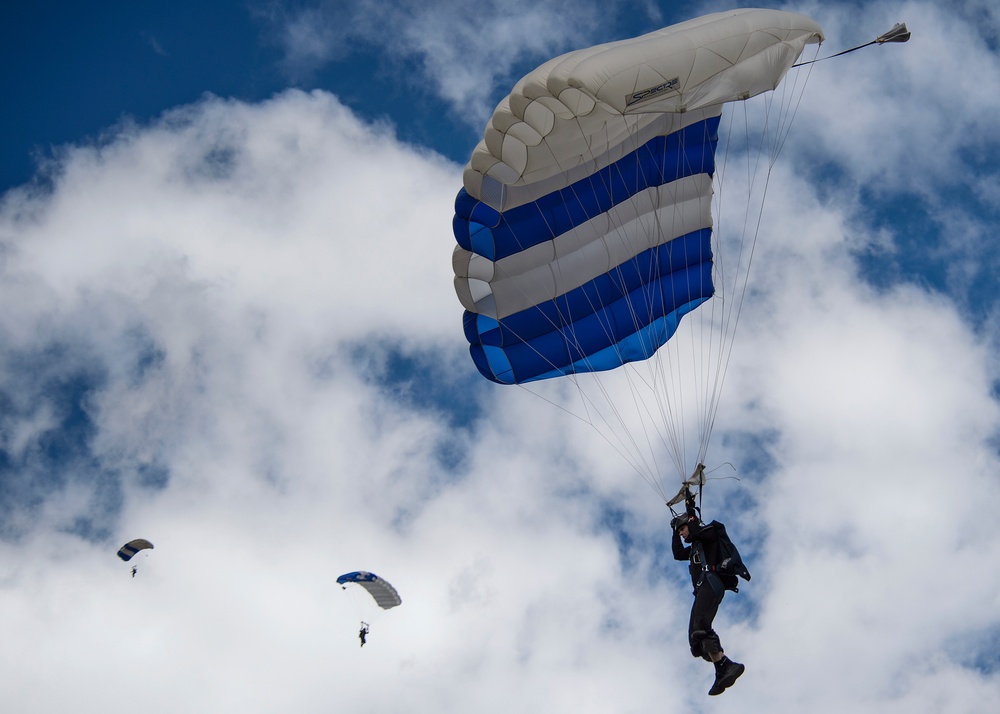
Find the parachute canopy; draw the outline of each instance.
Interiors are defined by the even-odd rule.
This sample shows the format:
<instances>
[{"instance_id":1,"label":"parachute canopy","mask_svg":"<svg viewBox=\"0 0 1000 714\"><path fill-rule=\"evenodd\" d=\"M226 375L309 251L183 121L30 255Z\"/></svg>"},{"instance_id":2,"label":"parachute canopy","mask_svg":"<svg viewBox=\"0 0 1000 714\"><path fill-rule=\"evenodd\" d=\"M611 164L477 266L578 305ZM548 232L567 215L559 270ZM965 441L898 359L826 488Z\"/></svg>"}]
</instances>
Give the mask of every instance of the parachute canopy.
<instances>
[{"instance_id":1,"label":"parachute canopy","mask_svg":"<svg viewBox=\"0 0 1000 714\"><path fill-rule=\"evenodd\" d=\"M516 384L572 374L608 370L648 358L672 337L681 319L713 296L712 187L722 105L775 89L807 44L823 41L820 25L805 16L784 11L745 9L708 15L632 39L600 45L553 58L524 77L499 104L465 170L452 226L458 244L453 254L456 293L465 308L464 327L473 360L483 376L497 383Z\"/></svg>"},{"instance_id":2,"label":"parachute canopy","mask_svg":"<svg viewBox=\"0 0 1000 714\"><path fill-rule=\"evenodd\" d=\"M141 550L154 548L153 544L147 540L143 539L136 539L130 541L121 547L117 554L123 561L129 561L135 554Z\"/></svg>"},{"instance_id":3,"label":"parachute canopy","mask_svg":"<svg viewBox=\"0 0 1000 714\"><path fill-rule=\"evenodd\" d=\"M365 588L374 599L377 605L383 609L388 609L401 605L401 599L396 590L391 584L372 573L364 571L355 571L338 576L337 583L343 585L353 583Z\"/></svg>"}]
</instances>

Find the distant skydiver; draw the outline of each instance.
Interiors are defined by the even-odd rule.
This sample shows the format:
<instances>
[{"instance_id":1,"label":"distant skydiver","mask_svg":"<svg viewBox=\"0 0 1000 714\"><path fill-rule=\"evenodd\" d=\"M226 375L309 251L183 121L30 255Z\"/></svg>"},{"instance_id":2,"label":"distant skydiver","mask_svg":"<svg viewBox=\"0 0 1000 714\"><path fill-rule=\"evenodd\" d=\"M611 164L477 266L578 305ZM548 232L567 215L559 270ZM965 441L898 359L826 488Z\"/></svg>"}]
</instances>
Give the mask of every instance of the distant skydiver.
<instances>
[{"instance_id":1,"label":"distant skydiver","mask_svg":"<svg viewBox=\"0 0 1000 714\"><path fill-rule=\"evenodd\" d=\"M714 696L720 694L735 682L745 669L745 665L733 661L726 656L718 636L712 626L726 589L737 590L736 576L726 567L733 558L722 551L733 548L723 525L714 521L704 526L691 511L672 518L672 549L675 560L688 560L694 591L694 597L689 624L689 642L692 655L712 662L716 670L716 678L708 694ZM749 580L749 574L743 566L737 554L735 558L744 578ZM683 545L681 539L690 545Z\"/></svg>"},{"instance_id":2,"label":"distant skydiver","mask_svg":"<svg viewBox=\"0 0 1000 714\"><path fill-rule=\"evenodd\" d=\"M367 623L361 622L362 626L359 631L360 646L363 647L366 642L366 637L369 631L369 627Z\"/></svg>"},{"instance_id":3,"label":"distant skydiver","mask_svg":"<svg viewBox=\"0 0 1000 714\"><path fill-rule=\"evenodd\" d=\"M138 552L148 549L153 549L154 547L150 541L141 538L132 540L125 544L118 550L117 554L120 559L126 562L130 561ZM136 576L137 569L136 564L131 567L132 578Z\"/></svg>"}]
</instances>

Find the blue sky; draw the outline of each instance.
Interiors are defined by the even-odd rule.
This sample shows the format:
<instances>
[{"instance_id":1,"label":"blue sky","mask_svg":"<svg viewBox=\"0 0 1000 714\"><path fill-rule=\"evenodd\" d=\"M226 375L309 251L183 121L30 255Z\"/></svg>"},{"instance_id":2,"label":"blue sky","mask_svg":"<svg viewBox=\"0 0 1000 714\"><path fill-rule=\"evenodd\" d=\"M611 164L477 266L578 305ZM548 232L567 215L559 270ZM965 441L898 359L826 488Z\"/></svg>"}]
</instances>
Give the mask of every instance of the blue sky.
<instances>
[{"instance_id":1,"label":"blue sky","mask_svg":"<svg viewBox=\"0 0 1000 714\"><path fill-rule=\"evenodd\" d=\"M373 711L691 711L987 711L1000 696L1000 677L990 635L1000 626L999 331L997 222L1000 89L1000 17L992 2L811 2L785 7L817 18L828 36L820 55L865 42L902 20L914 31L909 44L870 48L814 67L787 144L772 174L751 287L714 434L706 515L727 522L755 577L723 605L718 625L727 651L749 667L737 686L718 700L706 698L711 669L688 655L685 640L690 595L685 566L668 558L667 511L660 498L589 426L564 415L571 394L553 388L544 399L482 381L468 358L451 266L453 204L467 159L497 102L522 74L559 52L634 35L735 4L570 1L302 2L130 3L104 10L65 3L8 8L0 26L5 104L0 184L0 621L0 698L17 712L329 711L332 706ZM356 645L357 615L334 582L338 573L373 570L397 586L404 605L377 618L364 651ZM113 553L136 536L152 540L135 579Z\"/></svg>"},{"instance_id":2,"label":"blue sky","mask_svg":"<svg viewBox=\"0 0 1000 714\"><path fill-rule=\"evenodd\" d=\"M3 30L3 62L8 69L0 81L9 106L18 110L5 112L2 127L5 134L2 184L6 189L32 179L35 151L48 156L52 147L97 137L127 116L144 123L168 108L196 101L205 91L251 100L265 97L283 85L276 65L281 50L261 45L261 30L245 6L238 3L151 3L84 7L73 3L19 4L6 9Z\"/></svg>"},{"instance_id":3,"label":"blue sky","mask_svg":"<svg viewBox=\"0 0 1000 714\"><path fill-rule=\"evenodd\" d=\"M71 3L23 4L7 10L2 34L5 71L0 87L16 111L6 112L0 125L6 139L3 146L1 186L8 189L34 177L38 157L49 157L55 147L89 138L94 141L122 119L149 122L167 109L197 101L206 93L253 102L263 100L288 87L328 90L365 118L391 120L402 138L434 149L456 161L465 161L482 122L468 120L423 80L419 50L407 47L387 52L377 29L361 25L354 15L375 15L362 3L271 3L250 1L246 3L148 2L92 8ZM599 39L617 39L648 30L648 17L669 19L668 12L651 6L640 13L617 13L600 26L593 11L582 22ZM499 76L512 81L546 57L540 48L499 66ZM384 17L386 34L394 33L418 12L416 3L400 3ZM291 23L310 12L318 38L295 48ZM483 86L495 104L504 94L502 84ZM468 12L460 3L451 3L457 12ZM411 113L404 118L401 104Z\"/></svg>"}]
</instances>

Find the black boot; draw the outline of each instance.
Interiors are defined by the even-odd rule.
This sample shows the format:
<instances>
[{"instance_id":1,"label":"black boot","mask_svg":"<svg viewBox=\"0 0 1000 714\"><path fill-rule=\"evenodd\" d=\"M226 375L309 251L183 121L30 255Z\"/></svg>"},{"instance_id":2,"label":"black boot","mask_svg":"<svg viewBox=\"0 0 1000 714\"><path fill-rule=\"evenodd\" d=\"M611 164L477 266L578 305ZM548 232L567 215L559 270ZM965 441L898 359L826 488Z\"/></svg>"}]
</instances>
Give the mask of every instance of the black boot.
<instances>
[{"instance_id":1,"label":"black boot","mask_svg":"<svg viewBox=\"0 0 1000 714\"><path fill-rule=\"evenodd\" d=\"M734 662L724 655L719 661L715 663L716 673L716 678L714 684L707 694L714 696L721 694L727 688L733 684L739 676L741 676L745 669L743 664Z\"/></svg>"}]
</instances>

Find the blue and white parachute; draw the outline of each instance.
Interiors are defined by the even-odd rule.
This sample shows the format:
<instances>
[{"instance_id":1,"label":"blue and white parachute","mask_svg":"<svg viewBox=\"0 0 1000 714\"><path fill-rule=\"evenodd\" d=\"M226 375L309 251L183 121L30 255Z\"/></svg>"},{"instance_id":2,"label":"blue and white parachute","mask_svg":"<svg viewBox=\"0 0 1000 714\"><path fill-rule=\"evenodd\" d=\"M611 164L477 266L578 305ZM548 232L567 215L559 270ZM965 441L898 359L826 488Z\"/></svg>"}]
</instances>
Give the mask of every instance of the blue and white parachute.
<instances>
[{"instance_id":1,"label":"blue and white parachute","mask_svg":"<svg viewBox=\"0 0 1000 714\"><path fill-rule=\"evenodd\" d=\"M401 599L395 588L385 580L372 573L364 571L356 571L340 575L336 581L343 586L350 584L356 584L366 589L379 607L383 609L389 609L401 605Z\"/></svg>"},{"instance_id":2,"label":"blue and white parachute","mask_svg":"<svg viewBox=\"0 0 1000 714\"><path fill-rule=\"evenodd\" d=\"M150 541L141 538L132 540L127 543L120 548L117 553L118 557L124 561L128 561L138 552L145 549L153 549L154 547Z\"/></svg>"},{"instance_id":3,"label":"blue and white parachute","mask_svg":"<svg viewBox=\"0 0 1000 714\"><path fill-rule=\"evenodd\" d=\"M716 321L705 329L703 376L707 416L697 463L703 459L728 356L750 260L742 254L743 277L724 291L719 254L723 246L713 231L713 183L722 167L716 156L724 105L775 90L807 45L823 41L822 28L808 17L784 11L745 9L712 14L631 39L571 52L546 62L520 80L497 107L464 172L453 221L455 290L465 310L464 328L473 361L483 377L501 384L523 384L552 378L604 372L648 360L676 334L682 318L709 302ZM636 411L651 414L655 422L681 409L668 393L676 377L669 366L651 366L648 374L633 373L629 384L642 383L661 393L653 403L636 402ZM682 477L695 465L672 453ZM632 435L607 437L626 446ZM773 121L787 131L788 114ZM659 472L656 464L637 469Z\"/></svg>"}]
</instances>

